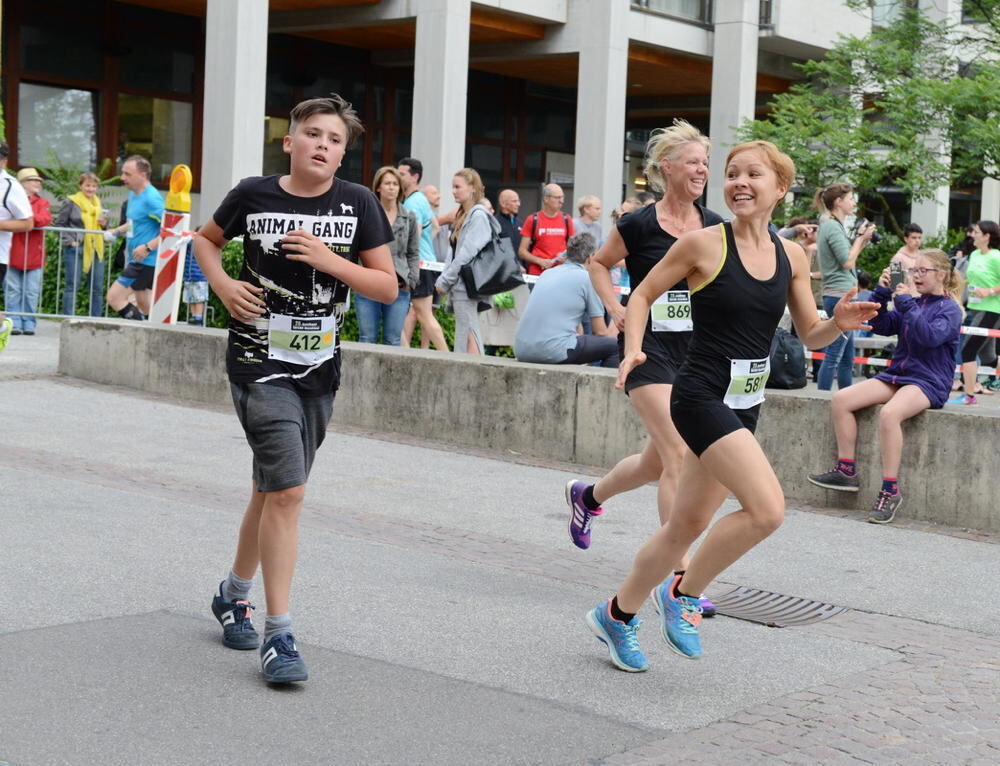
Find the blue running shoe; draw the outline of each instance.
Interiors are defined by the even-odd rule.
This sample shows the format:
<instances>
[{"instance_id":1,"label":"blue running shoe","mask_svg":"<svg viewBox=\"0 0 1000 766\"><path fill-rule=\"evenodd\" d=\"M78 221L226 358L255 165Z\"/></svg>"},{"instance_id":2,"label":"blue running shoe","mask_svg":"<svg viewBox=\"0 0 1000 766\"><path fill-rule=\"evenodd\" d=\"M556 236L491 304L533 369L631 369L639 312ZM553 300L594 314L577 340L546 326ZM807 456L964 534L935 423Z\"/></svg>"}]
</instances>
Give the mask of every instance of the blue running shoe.
<instances>
[{"instance_id":1,"label":"blue running shoe","mask_svg":"<svg viewBox=\"0 0 1000 766\"><path fill-rule=\"evenodd\" d=\"M297 650L294 637L291 633L279 633L261 646L260 651L262 672L267 683L287 683L308 680L308 675L305 664Z\"/></svg>"},{"instance_id":2,"label":"blue running shoe","mask_svg":"<svg viewBox=\"0 0 1000 766\"><path fill-rule=\"evenodd\" d=\"M213 597L211 608L214 615L223 628L223 642L226 647L241 650L249 650L258 648L260 642L258 634L253 626L250 614L254 607L249 601L240 600L231 602L223 599L222 592L222 583L220 583L218 596Z\"/></svg>"},{"instance_id":3,"label":"blue running shoe","mask_svg":"<svg viewBox=\"0 0 1000 766\"><path fill-rule=\"evenodd\" d=\"M673 588L675 583L682 575L674 575L666 580L653 590L652 595L656 609L661 617L661 634L672 650L685 657L695 659L702 655L698 626L702 618L702 609L698 598L683 596L674 599Z\"/></svg>"},{"instance_id":4,"label":"blue running shoe","mask_svg":"<svg viewBox=\"0 0 1000 766\"><path fill-rule=\"evenodd\" d=\"M591 510L586 507L583 501L583 493L589 485L585 481L570 480L565 487L565 496L570 509L569 533L573 542L578 548L585 549L589 548L591 537L591 526L594 518L604 512L601 507Z\"/></svg>"},{"instance_id":5,"label":"blue running shoe","mask_svg":"<svg viewBox=\"0 0 1000 766\"><path fill-rule=\"evenodd\" d=\"M586 620L594 635L607 646L612 663L620 669L629 672L641 672L648 669L648 661L639 647L636 634L641 624L640 620L634 616L628 625L611 617L610 600L597 606L587 614Z\"/></svg>"}]
</instances>

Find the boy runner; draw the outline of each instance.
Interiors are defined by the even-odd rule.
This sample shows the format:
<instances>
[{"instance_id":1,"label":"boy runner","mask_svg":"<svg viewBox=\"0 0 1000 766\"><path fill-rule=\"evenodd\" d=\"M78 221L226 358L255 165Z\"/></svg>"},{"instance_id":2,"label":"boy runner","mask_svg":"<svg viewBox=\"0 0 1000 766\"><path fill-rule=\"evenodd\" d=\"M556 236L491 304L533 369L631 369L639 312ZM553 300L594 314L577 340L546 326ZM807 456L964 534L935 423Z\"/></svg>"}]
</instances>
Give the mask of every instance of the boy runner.
<instances>
[{"instance_id":1,"label":"boy runner","mask_svg":"<svg viewBox=\"0 0 1000 766\"><path fill-rule=\"evenodd\" d=\"M260 657L265 681L278 683L307 680L307 672L292 635L288 604L297 550L297 524L314 455L324 438L340 377L339 332L351 289L382 303L391 303L398 293L395 272L388 245L393 235L379 203L369 189L334 177L347 150L364 129L353 107L338 95L303 101L292 110L289 131L282 148L290 157L290 175L244 178L228 195L194 240L195 255L211 286L231 314L226 366L237 413L253 452L252 493L240 529L234 564L212 602L212 611L223 627L223 644L234 649L256 649L260 641L251 621L249 591L259 563L262 571L267 611ZM238 234L244 236L244 259L239 279L231 279L222 268L221 247Z\"/></svg>"}]
</instances>

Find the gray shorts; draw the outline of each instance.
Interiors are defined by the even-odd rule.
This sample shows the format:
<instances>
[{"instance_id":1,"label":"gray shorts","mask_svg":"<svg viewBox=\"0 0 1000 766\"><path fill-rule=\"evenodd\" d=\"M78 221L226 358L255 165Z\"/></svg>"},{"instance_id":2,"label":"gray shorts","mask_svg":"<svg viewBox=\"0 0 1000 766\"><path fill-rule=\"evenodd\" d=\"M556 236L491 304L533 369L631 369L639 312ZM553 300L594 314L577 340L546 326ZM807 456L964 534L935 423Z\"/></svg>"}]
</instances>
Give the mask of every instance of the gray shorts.
<instances>
[{"instance_id":1,"label":"gray shorts","mask_svg":"<svg viewBox=\"0 0 1000 766\"><path fill-rule=\"evenodd\" d=\"M318 397L303 398L289 388L280 385L230 382L231 391L238 416L253 454L252 476L259 492L273 492L306 484L316 452L323 441L332 413L334 392Z\"/></svg>"}]
</instances>

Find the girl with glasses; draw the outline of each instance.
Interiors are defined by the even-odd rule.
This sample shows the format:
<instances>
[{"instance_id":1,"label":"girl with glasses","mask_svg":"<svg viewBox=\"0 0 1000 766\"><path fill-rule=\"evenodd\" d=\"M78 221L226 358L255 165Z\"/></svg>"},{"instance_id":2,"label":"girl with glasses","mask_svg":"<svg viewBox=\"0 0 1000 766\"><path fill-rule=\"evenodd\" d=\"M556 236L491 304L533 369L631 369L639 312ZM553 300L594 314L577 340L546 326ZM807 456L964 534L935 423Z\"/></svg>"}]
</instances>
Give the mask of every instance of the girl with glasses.
<instances>
[{"instance_id":1,"label":"girl with glasses","mask_svg":"<svg viewBox=\"0 0 1000 766\"><path fill-rule=\"evenodd\" d=\"M942 408L949 395L963 314L960 304L964 281L944 252L934 249L921 251L910 274L910 280L899 285L894 293L890 290L890 269L884 269L871 299L879 305L878 314L869 323L876 334L898 336L895 352L888 368L873 378L839 391L832 398L832 412L839 459L834 468L826 473L809 475L809 481L818 486L839 491L858 492L860 484L855 462L857 434L856 411L882 403L878 418L881 450L883 482L868 518L870 523L891 523L902 501L898 481L903 439L901 423L925 410ZM891 298L895 311L886 308Z\"/></svg>"}]
</instances>

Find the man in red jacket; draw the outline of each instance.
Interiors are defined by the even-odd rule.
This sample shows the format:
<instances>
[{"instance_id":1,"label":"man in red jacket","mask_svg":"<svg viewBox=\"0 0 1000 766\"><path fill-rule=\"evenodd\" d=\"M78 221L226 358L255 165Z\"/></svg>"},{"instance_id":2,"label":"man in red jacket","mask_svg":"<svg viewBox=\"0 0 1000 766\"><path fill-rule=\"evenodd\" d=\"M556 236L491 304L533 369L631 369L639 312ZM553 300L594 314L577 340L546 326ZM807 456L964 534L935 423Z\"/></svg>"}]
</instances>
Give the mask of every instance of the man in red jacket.
<instances>
[{"instance_id":1,"label":"man in red jacket","mask_svg":"<svg viewBox=\"0 0 1000 766\"><path fill-rule=\"evenodd\" d=\"M52 219L50 203L39 195L44 181L34 168L26 167L18 171L17 178L27 194L33 213L35 228L27 232L18 232L13 235L8 272L4 283L5 303L7 310L15 313L10 317L13 322L12 335L35 335L36 317L23 315L36 313L41 287L43 268L45 264L45 250L44 233L40 227L51 225Z\"/></svg>"}]
</instances>

